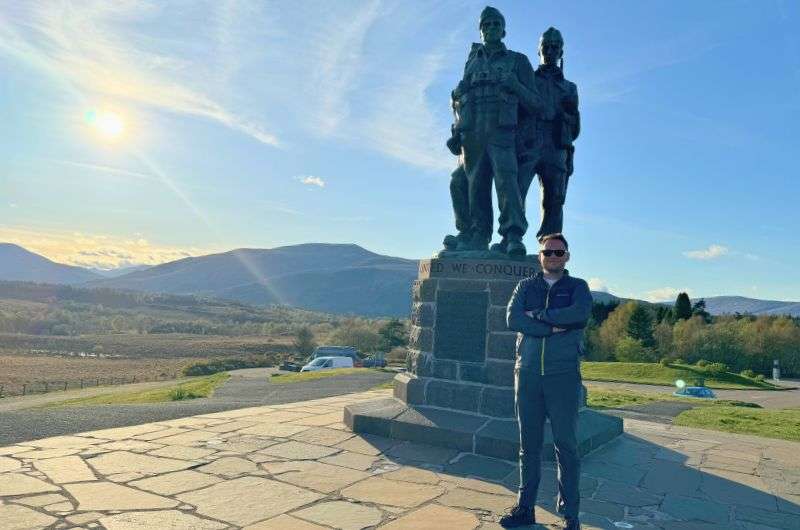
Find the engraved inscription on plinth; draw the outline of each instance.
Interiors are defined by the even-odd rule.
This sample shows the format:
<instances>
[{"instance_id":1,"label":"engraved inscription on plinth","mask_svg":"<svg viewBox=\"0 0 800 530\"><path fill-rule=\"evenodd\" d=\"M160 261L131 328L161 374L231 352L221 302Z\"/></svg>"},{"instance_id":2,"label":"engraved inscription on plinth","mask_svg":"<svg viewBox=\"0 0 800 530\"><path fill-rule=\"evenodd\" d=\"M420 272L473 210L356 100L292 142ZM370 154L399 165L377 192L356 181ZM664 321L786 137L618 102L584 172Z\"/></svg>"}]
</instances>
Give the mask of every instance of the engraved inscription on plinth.
<instances>
[{"instance_id":1,"label":"engraved inscription on plinth","mask_svg":"<svg viewBox=\"0 0 800 530\"><path fill-rule=\"evenodd\" d=\"M487 312L489 304L489 291L457 291L439 290L437 294L436 309L434 350L436 358L449 359L472 362L483 362L485 358L487 327Z\"/></svg>"}]
</instances>

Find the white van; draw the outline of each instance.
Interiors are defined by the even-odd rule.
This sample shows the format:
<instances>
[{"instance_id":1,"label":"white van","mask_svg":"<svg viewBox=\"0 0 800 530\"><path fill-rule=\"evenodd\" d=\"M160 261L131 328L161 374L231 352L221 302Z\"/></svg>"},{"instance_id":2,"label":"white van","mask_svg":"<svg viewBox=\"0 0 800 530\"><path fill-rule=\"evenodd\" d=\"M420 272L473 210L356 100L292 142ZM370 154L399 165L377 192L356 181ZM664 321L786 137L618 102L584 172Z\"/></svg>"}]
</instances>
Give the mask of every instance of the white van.
<instances>
[{"instance_id":1,"label":"white van","mask_svg":"<svg viewBox=\"0 0 800 530\"><path fill-rule=\"evenodd\" d=\"M300 371L304 372L342 368L351 368L354 366L352 357L339 357L326 356L322 357L317 357L303 367Z\"/></svg>"}]
</instances>

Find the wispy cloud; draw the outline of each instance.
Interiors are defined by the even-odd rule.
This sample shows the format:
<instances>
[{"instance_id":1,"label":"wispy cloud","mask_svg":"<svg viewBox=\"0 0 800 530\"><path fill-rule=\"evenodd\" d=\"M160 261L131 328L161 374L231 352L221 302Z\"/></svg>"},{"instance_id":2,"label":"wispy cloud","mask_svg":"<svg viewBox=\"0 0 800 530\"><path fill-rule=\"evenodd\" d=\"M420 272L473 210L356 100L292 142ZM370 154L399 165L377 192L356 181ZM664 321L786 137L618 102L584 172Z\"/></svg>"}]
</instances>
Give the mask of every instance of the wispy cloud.
<instances>
[{"instance_id":1,"label":"wispy cloud","mask_svg":"<svg viewBox=\"0 0 800 530\"><path fill-rule=\"evenodd\" d=\"M687 288L662 287L645 292L641 295L641 299L651 302L659 302L674 301L680 292L686 292L691 297L693 292Z\"/></svg>"},{"instance_id":2,"label":"wispy cloud","mask_svg":"<svg viewBox=\"0 0 800 530\"><path fill-rule=\"evenodd\" d=\"M158 37L141 31L141 27L150 20L163 18L162 7L160 3L131 1L110 3L100 0L86 2L18 3L8 9L0 19L0 50L10 54L32 66L43 70L66 84L82 97L98 95L124 102L144 105L171 112L198 116L213 120L250 136L260 142L274 146L279 144L277 136L255 120L228 107L211 94L216 77L215 71L205 66L184 50L192 48L177 38Z\"/></svg>"},{"instance_id":3,"label":"wispy cloud","mask_svg":"<svg viewBox=\"0 0 800 530\"><path fill-rule=\"evenodd\" d=\"M153 265L188 257L210 253L213 250L194 247L178 247L154 243L150 241L141 234L133 234L129 237L50 230L41 230L4 226L0 226L0 241L14 243L59 263L103 269L111 269L142 264Z\"/></svg>"},{"instance_id":4,"label":"wispy cloud","mask_svg":"<svg viewBox=\"0 0 800 530\"><path fill-rule=\"evenodd\" d=\"M359 126L365 131L364 140L385 154L421 167L434 170L448 170L455 166L455 159L447 150L444 142L448 127L442 113L436 113L427 100L426 93L447 63L449 44L445 44L419 58L413 68L392 78L391 84L382 88L375 99L374 113Z\"/></svg>"},{"instance_id":5,"label":"wispy cloud","mask_svg":"<svg viewBox=\"0 0 800 530\"><path fill-rule=\"evenodd\" d=\"M320 133L327 134L335 132L342 120L348 117L350 110L348 94L354 90L358 75L363 73L363 56L365 39L380 13L378 0L373 0L354 12L350 10L334 13L328 21L318 40L312 44L317 66L314 71L313 86L320 87L318 113Z\"/></svg>"},{"instance_id":6,"label":"wispy cloud","mask_svg":"<svg viewBox=\"0 0 800 530\"><path fill-rule=\"evenodd\" d=\"M310 175L304 176L296 177L298 181L305 185L314 186L321 188L323 188L326 186L326 182L320 177Z\"/></svg>"},{"instance_id":7,"label":"wispy cloud","mask_svg":"<svg viewBox=\"0 0 800 530\"><path fill-rule=\"evenodd\" d=\"M725 246L717 244L711 244L707 249L692 250L683 252L684 256L690 259L699 260L711 260L719 258L725 255L729 254L729 248Z\"/></svg>"},{"instance_id":8,"label":"wispy cloud","mask_svg":"<svg viewBox=\"0 0 800 530\"><path fill-rule=\"evenodd\" d=\"M161 180L157 176L150 174L106 165L66 160L52 160L52 162L58 164L66 166L89 170L94 172L107 173L144 180L153 181L157 181Z\"/></svg>"},{"instance_id":9,"label":"wispy cloud","mask_svg":"<svg viewBox=\"0 0 800 530\"><path fill-rule=\"evenodd\" d=\"M0 52L49 75L63 84L64 92L85 105L100 100L120 105L205 118L272 146L306 145L313 137L373 151L421 169L442 173L452 168L456 162L443 145L451 118L446 101L430 101L432 88L441 93L438 83L455 84L466 55L464 29L456 24L441 32L442 20L461 20L462 2L440 2L420 13L418 6L393 1L272 3L255 0L224 0L212 3L164 3L144 0L109 3L103 0L68 1L56 0L50 3L15 3L0 16ZM474 19L463 20L474 33Z\"/></svg>"}]
</instances>

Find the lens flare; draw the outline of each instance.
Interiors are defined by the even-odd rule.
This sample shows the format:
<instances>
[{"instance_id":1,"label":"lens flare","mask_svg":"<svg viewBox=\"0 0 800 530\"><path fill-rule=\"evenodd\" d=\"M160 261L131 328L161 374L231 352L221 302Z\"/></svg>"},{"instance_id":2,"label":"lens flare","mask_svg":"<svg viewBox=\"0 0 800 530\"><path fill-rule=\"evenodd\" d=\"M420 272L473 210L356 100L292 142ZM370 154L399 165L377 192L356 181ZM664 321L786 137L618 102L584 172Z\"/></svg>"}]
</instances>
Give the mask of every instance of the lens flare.
<instances>
[{"instance_id":1,"label":"lens flare","mask_svg":"<svg viewBox=\"0 0 800 530\"><path fill-rule=\"evenodd\" d=\"M685 388L686 384L684 380L680 379L679 379L675 381L676 388L677 386L680 390L681 389Z\"/></svg>"},{"instance_id":2,"label":"lens flare","mask_svg":"<svg viewBox=\"0 0 800 530\"><path fill-rule=\"evenodd\" d=\"M125 124L121 116L117 113L111 111L91 110L85 113L85 121L90 128L103 139L112 140L118 139L125 132Z\"/></svg>"}]
</instances>

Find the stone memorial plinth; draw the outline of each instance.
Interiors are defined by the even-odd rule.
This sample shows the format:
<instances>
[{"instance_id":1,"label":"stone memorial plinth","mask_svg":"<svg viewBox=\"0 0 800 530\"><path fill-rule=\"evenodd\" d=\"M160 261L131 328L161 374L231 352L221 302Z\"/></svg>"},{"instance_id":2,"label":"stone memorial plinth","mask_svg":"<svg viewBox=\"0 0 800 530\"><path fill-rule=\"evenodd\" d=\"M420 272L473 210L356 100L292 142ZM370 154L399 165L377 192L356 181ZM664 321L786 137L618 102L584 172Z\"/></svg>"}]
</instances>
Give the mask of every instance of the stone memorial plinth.
<instances>
[{"instance_id":1,"label":"stone memorial plinth","mask_svg":"<svg viewBox=\"0 0 800 530\"><path fill-rule=\"evenodd\" d=\"M464 451L505 459L516 460L519 449L519 435L514 413L514 371L516 334L506 328L506 306L515 287L520 280L539 271L539 264L531 259L524 261L481 259L435 258L420 261L418 279L412 287L412 311L407 371L395 377L394 397L345 407L344 421L353 431L449 447ZM622 420L584 408L580 412L580 451L584 454L622 433ZM552 441L548 429L543 457L553 459Z\"/></svg>"}]
</instances>

